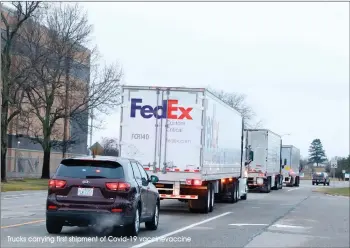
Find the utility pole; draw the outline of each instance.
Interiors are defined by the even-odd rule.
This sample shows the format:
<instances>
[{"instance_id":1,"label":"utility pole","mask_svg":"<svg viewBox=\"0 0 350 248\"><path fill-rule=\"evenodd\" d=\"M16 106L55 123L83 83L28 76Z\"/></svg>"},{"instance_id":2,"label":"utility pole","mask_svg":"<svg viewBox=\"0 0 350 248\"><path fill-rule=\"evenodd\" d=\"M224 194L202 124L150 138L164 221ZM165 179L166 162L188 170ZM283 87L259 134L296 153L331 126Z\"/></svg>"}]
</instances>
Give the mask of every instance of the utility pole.
<instances>
[{"instance_id":1,"label":"utility pole","mask_svg":"<svg viewBox=\"0 0 350 248\"><path fill-rule=\"evenodd\" d=\"M3 83L0 77L0 103L2 103L2 93ZM0 105L0 123L2 123L2 105ZM1 166L6 166L1 164L2 159L0 159L0 166L2 172L3 168L2 170L3 167ZM2 6L4 4L0 3L0 12L1 14ZM2 47L1 44L2 39L0 39L0 48L3 48ZM1 131L0 133L0 145L1 143ZM2 66L1 63L1 59L0 62L0 66ZM1 50L2 53L2 49L1 49Z\"/></svg>"}]
</instances>

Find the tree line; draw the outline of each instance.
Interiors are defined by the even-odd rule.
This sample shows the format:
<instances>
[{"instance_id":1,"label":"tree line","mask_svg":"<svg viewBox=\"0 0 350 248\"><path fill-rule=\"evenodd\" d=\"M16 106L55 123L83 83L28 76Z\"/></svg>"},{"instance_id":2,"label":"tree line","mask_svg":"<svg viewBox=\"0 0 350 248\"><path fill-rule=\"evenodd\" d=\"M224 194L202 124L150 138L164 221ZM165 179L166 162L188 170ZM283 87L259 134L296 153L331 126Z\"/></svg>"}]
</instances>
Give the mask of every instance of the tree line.
<instances>
[{"instance_id":1,"label":"tree line","mask_svg":"<svg viewBox=\"0 0 350 248\"><path fill-rule=\"evenodd\" d=\"M14 122L18 133L24 136L42 147L43 154L42 178L50 178L50 156L52 148L60 148L63 158L71 146L80 142L75 134L68 134L70 121L74 121L86 134L91 126L87 120L98 113L107 113L120 104L120 83L123 75L121 67L117 62L110 64L102 63L97 47L91 42L93 26L89 23L86 11L78 4L53 3L29 1L25 2L18 1L1 5L1 20L2 24L1 37L1 130L1 182L6 182L6 160L8 145L8 135L9 125ZM262 121L254 123L255 114L251 107L246 103L246 96L235 92L226 92L211 89L215 95L240 112L244 118L247 126L256 128L260 126ZM108 154L116 154L115 138L105 138L103 142L107 145Z\"/></svg>"}]
</instances>

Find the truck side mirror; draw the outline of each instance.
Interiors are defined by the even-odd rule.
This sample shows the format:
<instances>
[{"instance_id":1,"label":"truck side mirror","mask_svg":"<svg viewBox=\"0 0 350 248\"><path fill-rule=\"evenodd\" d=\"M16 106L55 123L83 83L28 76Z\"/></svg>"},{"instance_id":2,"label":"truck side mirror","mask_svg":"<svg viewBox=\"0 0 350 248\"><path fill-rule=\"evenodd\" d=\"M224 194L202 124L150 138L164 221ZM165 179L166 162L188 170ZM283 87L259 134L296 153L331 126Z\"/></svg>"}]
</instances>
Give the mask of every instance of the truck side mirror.
<instances>
[{"instance_id":1,"label":"truck side mirror","mask_svg":"<svg viewBox=\"0 0 350 248\"><path fill-rule=\"evenodd\" d=\"M252 161L254 160L254 153L255 152L251 151L249 153L249 160Z\"/></svg>"}]
</instances>

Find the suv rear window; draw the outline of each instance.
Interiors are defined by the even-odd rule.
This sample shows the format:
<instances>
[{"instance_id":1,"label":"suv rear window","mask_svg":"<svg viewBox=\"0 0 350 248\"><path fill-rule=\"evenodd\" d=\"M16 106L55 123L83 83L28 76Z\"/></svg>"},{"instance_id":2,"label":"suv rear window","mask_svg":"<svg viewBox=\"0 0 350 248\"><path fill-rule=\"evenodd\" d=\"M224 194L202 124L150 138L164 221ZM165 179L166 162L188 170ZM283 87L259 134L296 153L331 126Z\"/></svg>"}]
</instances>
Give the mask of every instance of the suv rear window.
<instances>
[{"instance_id":1,"label":"suv rear window","mask_svg":"<svg viewBox=\"0 0 350 248\"><path fill-rule=\"evenodd\" d=\"M58 168L56 172L56 176L64 177L77 178L85 179L89 178L93 179L94 178L98 178L119 179L124 178L124 174L123 167L119 164L114 162L96 161L69 160L62 162Z\"/></svg>"}]
</instances>

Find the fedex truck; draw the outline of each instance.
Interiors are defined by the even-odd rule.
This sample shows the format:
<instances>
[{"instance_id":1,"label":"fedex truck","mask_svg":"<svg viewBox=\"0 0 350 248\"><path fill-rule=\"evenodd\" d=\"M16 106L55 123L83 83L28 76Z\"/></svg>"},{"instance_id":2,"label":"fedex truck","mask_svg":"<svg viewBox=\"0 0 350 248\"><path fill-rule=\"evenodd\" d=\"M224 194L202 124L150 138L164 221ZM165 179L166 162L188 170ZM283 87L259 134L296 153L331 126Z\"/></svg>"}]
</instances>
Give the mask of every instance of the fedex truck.
<instances>
[{"instance_id":1,"label":"fedex truck","mask_svg":"<svg viewBox=\"0 0 350 248\"><path fill-rule=\"evenodd\" d=\"M294 146L292 145L283 145L282 148L282 171L284 179L283 181L286 186L294 186L298 187L300 182L300 150Z\"/></svg>"},{"instance_id":2,"label":"fedex truck","mask_svg":"<svg viewBox=\"0 0 350 248\"><path fill-rule=\"evenodd\" d=\"M273 189L275 190L282 189L283 183L281 169L281 136L269 130L265 129L245 129L245 137L248 151L252 154L252 159L247 160L248 172L248 185L249 189L256 189L262 191L260 192L269 193Z\"/></svg>"},{"instance_id":3,"label":"fedex truck","mask_svg":"<svg viewBox=\"0 0 350 248\"><path fill-rule=\"evenodd\" d=\"M160 179L156 185L161 199L177 199L188 203L189 210L193 212L202 212L207 213L213 211L215 201L226 201L234 203L241 199L245 200L247 196L246 172L243 159L244 155L243 134L243 118L238 112L213 95L210 91L202 88L167 87L129 86L122 86L122 97L120 133L120 156L138 159L149 175L155 175Z\"/></svg>"}]
</instances>

